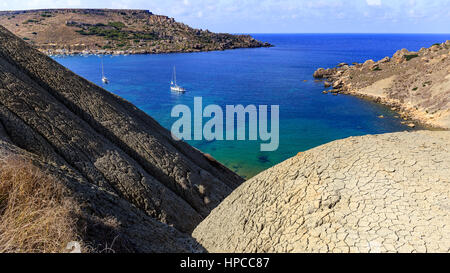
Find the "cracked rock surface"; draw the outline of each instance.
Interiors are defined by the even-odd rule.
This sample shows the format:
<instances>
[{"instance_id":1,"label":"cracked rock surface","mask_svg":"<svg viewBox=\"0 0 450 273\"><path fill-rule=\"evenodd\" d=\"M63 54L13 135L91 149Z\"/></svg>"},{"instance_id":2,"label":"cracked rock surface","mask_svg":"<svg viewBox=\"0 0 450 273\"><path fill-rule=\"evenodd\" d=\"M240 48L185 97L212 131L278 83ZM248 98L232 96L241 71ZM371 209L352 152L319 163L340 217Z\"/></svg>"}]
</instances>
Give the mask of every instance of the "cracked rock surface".
<instances>
[{"instance_id":1,"label":"cracked rock surface","mask_svg":"<svg viewBox=\"0 0 450 273\"><path fill-rule=\"evenodd\" d=\"M31 47L25 42L0 26L0 139L3 141L0 150L4 156L18 156L32 161L59 179L86 204L88 214L120 220L123 245L122 250L150 252L191 251L184 246L175 247L152 238L165 237L167 233L190 234L200 221L243 181L239 176L184 142L173 141L169 132L135 106L78 76ZM194 240L188 236L186 240Z\"/></svg>"},{"instance_id":2,"label":"cracked rock surface","mask_svg":"<svg viewBox=\"0 0 450 273\"><path fill-rule=\"evenodd\" d=\"M354 137L330 143L300 154L258 175L238 188L195 229L193 236L210 252L376 252L450 252L450 131L420 131L410 133L406 132L372 136Z\"/></svg>"}]
</instances>

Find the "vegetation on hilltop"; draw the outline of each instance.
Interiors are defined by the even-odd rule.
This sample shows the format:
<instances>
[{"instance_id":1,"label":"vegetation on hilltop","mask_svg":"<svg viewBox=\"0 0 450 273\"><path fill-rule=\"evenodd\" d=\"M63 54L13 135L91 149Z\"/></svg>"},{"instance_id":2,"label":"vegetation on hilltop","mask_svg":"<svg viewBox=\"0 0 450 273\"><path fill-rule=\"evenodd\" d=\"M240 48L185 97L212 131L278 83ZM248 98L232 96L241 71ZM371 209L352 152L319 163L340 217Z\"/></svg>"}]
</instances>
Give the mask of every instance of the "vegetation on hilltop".
<instances>
[{"instance_id":1,"label":"vegetation on hilltop","mask_svg":"<svg viewBox=\"0 0 450 273\"><path fill-rule=\"evenodd\" d=\"M128 53L132 54L149 53L192 52L271 46L269 44L258 41L248 35L235 35L219 33L213 33L207 30L194 29L171 18L165 16L155 15L148 11L142 10L75 9L56 9L54 10L41 10L0 12L0 25L4 26L19 37L24 38L40 50L50 54L104 53Z\"/></svg>"}]
</instances>

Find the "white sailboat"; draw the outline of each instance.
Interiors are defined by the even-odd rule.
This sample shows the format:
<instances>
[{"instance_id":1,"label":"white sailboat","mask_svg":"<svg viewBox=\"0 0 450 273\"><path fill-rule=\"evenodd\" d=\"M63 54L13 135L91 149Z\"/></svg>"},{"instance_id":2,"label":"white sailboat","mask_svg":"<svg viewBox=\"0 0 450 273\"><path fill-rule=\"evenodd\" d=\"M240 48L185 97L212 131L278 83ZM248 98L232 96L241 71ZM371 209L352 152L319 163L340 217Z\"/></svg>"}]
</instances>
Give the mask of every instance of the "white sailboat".
<instances>
[{"instance_id":1,"label":"white sailboat","mask_svg":"<svg viewBox=\"0 0 450 273\"><path fill-rule=\"evenodd\" d=\"M103 59L101 59L102 61L102 81L104 84L108 84L109 82L108 78L106 78L104 74L104 70Z\"/></svg>"},{"instance_id":2,"label":"white sailboat","mask_svg":"<svg viewBox=\"0 0 450 273\"><path fill-rule=\"evenodd\" d=\"M176 69L174 65L173 75L172 76L172 80L170 85L170 89L174 92L177 92L182 93L187 92L185 91L187 90L182 87L177 85L176 78Z\"/></svg>"}]
</instances>

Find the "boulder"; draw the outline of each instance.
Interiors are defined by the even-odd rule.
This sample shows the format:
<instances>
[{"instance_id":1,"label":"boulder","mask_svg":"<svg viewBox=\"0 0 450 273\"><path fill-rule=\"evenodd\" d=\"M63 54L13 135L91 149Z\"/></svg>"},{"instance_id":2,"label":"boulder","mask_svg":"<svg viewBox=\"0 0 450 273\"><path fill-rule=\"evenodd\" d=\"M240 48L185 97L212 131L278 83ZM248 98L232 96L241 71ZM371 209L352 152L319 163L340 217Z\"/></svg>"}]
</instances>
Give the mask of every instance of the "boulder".
<instances>
[{"instance_id":1,"label":"boulder","mask_svg":"<svg viewBox=\"0 0 450 273\"><path fill-rule=\"evenodd\" d=\"M374 67L372 66L376 63L374 61L370 59L370 60L365 61L363 64L363 68L369 68Z\"/></svg>"},{"instance_id":2,"label":"boulder","mask_svg":"<svg viewBox=\"0 0 450 273\"><path fill-rule=\"evenodd\" d=\"M441 50L442 46L441 48L441 45L435 44L437 45L433 45L430 49L432 50L431 51L435 52Z\"/></svg>"},{"instance_id":3,"label":"boulder","mask_svg":"<svg viewBox=\"0 0 450 273\"><path fill-rule=\"evenodd\" d=\"M338 80L334 81L332 85L333 89L337 89L343 86L343 81L341 80Z\"/></svg>"},{"instance_id":4,"label":"boulder","mask_svg":"<svg viewBox=\"0 0 450 273\"><path fill-rule=\"evenodd\" d=\"M335 73L336 69L329 69L319 68L319 69L315 71L313 75L315 79L316 78L320 79L324 78L327 78Z\"/></svg>"},{"instance_id":5,"label":"boulder","mask_svg":"<svg viewBox=\"0 0 450 273\"><path fill-rule=\"evenodd\" d=\"M386 57L382 59L377 63L386 63L390 62L390 58L388 57Z\"/></svg>"},{"instance_id":6,"label":"boulder","mask_svg":"<svg viewBox=\"0 0 450 273\"><path fill-rule=\"evenodd\" d=\"M397 63L404 63L406 60L405 54L406 55L412 54L406 49L403 49L398 51L393 55L392 59Z\"/></svg>"}]
</instances>

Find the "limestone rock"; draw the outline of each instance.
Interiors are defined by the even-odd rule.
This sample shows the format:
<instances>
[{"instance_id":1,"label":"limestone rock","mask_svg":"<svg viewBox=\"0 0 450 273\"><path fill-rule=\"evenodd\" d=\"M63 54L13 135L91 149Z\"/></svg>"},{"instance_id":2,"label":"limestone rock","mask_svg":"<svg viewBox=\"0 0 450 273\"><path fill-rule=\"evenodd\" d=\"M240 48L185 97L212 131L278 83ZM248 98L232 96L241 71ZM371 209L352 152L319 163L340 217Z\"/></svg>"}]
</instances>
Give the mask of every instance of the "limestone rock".
<instances>
[{"instance_id":1,"label":"limestone rock","mask_svg":"<svg viewBox=\"0 0 450 273\"><path fill-rule=\"evenodd\" d=\"M368 60L363 63L363 67L366 68L368 68L366 67L372 68L375 63L374 61L370 59L371 60Z\"/></svg>"},{"instance_id":2,"label":"limestone rock","mask_svg":"<svg viewBox=\"0 0 450 273\"><path fill-rule=\"evenodd\" d=\"M419 131L350 138L333 142L300 154L262 173L246 182L235 191L196 228L193 235L209 252L334 252L450 252L450 246L450 146L450 131Z\"/></svg>"},{"instance_id":3,"label":"limestone rock","mask_svg":"<svg viewBox=\"0 0 450 273\"><path fill-rule=\"evenodd\" d=\"M319 79L326 78L330 76L336 72L336 69L328 69L320 68L314 72L313 77Z\"/></svg>"},{"instance_id":4,"label":"limestone rock","mask_svg":"<svg viewBox=\"0 0 450 273\"><path fill-rule=\"evenodd\" d=\"M135 106L78 76L30 46L0 26L0 111L1 137L23 151L19 153L33 158L44 168L65 166L68 171L57 176L63 181L67 181L73 193L86 201L87 210L100 217L107 215L120 219L122 232L127 246L131 251L176 250L157 239L160 231L175 234L190 233L200 221L244 180L217 162L210 159L194 148L183 142L174 141L169 132ZM148 244L136 242L140 240Z\"/></svg>"},{"instance_id":5,"label":"limestone rock","mask_svg":"<svg viewBox=\"0 0 450 273\"><path fill-rule=\"evenodd\" d=\"M386 57L382 59L377 63L385 63L390 62L390 57Z\"/></svg>"}]
</instances>

